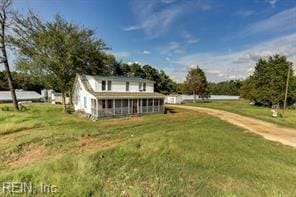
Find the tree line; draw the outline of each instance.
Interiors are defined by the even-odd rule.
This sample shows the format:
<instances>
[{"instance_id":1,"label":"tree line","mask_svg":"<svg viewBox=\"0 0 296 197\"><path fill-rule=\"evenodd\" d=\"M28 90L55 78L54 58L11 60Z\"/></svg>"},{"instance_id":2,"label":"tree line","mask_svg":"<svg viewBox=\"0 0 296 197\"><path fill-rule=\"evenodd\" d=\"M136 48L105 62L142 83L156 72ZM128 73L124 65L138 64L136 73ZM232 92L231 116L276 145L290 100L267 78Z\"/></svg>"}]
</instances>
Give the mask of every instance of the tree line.
<instances>
[{"instance_id":1,"label":"tree line","mask_svg":"<svg viewBox=\"0 0 296 197\"><path fill-rule=\"evenodd\" d=\"M278 105L282 106L286 96L289 105L296 102L296 80L293 72L292 65L285 56L276 55L267 59L259 59L256 65L254 74L243 81L233 80L216 83L208 82L204 72L198 65L188 71L185 82L177 84L162 70L158 70L150 65L141 65L136 63L128 64L119 61L112 55L108 54L109 47L102 39L98 39L92 29L86 28L69 22L58 15L51 21L43 21L31 11L27 16L21 16L11 13L11 0L0 0L0 64L4 65L5 71L0 72L0 90L10 90L15 108L18 109L14 88L36 90L40 92L41 88L49 88L57 90L62 93L63 103L65 103L65 97L70 96L76 74L131 76L138 77L155 81L155 91L165 94L177 93L194 95L195 101L197 96L201 98L208 98L211 94L222 95L239 95L256 103L262 103L269 106ZM6 50L12 45L17 56L15 64L18 72L11 72ZM289 80L287 80L287 74L289 70ZM14 26L8 26L13 22Z\"/></svg>"}]
</instances>

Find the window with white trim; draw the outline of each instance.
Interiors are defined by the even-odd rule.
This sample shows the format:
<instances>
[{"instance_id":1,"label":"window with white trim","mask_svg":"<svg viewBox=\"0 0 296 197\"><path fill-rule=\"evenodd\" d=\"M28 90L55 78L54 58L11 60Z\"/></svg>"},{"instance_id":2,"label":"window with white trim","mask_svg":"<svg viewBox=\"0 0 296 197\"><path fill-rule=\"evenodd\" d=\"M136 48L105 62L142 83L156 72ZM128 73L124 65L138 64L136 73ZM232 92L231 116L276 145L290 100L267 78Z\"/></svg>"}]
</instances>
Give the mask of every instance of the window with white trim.
<instances>
[{"instance_id":1,"label":"window with white trim","mask_svg":"<svg viewBox=\"0 0 296 197\"><path fill-rule=\"evenodd\" d=\"M128 92L129 91L129 87L130 83L128 82L126 82L126 91Z\"/></svg>"},{"instance_id":2,"label":"window with white trim","mask_svg":"<svg viewBox=\"0 0 296 197\"><path fill-rule=\"evenodd\" d=\"M102 91L106 91L106 81L102 81Z\"/></svg>"},{"instance_id":3,"label":"window with white trim","mask_svg":"<svg viewBox=\"0 0 296 197\"><path fill-rule=\"evenodd\" d=\"M87 99L84 95L84 108L87 108Z\"/></svg>"},{"instance_id":4,"label":"window with white trim","mask_svg":"<svg viewBox=\"0 0 296 197\"><path fill-rule=\"evenodd\" d=\"M108 81L108 91L111 91L112 81Z\"/></svg>"}]
</instances>

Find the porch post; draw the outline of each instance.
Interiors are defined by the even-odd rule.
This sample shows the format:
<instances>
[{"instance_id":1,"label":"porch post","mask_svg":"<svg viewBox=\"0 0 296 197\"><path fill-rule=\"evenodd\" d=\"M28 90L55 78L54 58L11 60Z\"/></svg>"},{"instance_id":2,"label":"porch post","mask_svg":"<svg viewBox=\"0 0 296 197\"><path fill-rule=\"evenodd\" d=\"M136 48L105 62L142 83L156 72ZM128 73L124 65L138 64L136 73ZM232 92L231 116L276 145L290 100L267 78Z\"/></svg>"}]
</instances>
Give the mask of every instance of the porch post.
<instances>
[{"instance_id":1,"label":"porch post","mask_svg":"<svg viewBox=\"0 0 296 197\"><path fill-rule=\"evenodd\" d=\"M126 99L128 100L128 114L130 114L130 99Z\"/></svg>"},{"instance_id":2,"label":"porch post","mask_svg":"<svg viewBox=\"0 0 296 197\"><path fill-rule=\"evenodd\" d=\"M137 99L137 113L139 113L139 99Z\"/></svg>"},{"instance_id":3,"label":"porch post","mask_svg":"<svg viewBox=\"0 0 296 197\"><path fill-rule=\"evenodd\" d=\"M152 112L154 112L154 98L151 100L153 101L152 104Z\"/></svg>"},{"instance_id":4,"label":"porch post","mask_svg":"<svg viewBox=\"0 0 296 197\"><path fill-rule=\"evenodd\" d=\"M115 115L115 99L113 99L113 115Z\"/></svg>"},{"instance_id":5,"label":"porch post","mask_svg":"<svg viewBox=\"0 0 296 197\"><path fill-rule=\"evenodd\" d=\"M160 112L160 99L158 99L158 112Z\"/></svg>"},{"instance_id":6,"label":"porch post","mask_svg":"<svg viewBox=\"0 0 296 197\"><path fill-rule=\"evenodd\" d=\"M138 99L140 100L140 113L142 113L142 99Z\"/></svg>"},{"instance_id":7,"label":"porch post","mask_svg":"<svg viewBox=\"0 0 296 197\"><path fill-rule=\"evenodd\" d=\"M122 110L123 106L123 102L121 98L121 112L120 112L122 116L123 112L123 108Z\"/></svg>"},{"instance_id":8,"label":"porch post","mask_svg":"<svg viewBox=\"0 0 296 197\"><path fill-rule=\"evenodd\" d=\"M95 113L97 118L98 116L98 99L96 99L96 112Z\"/></svg>"}]
</instances>

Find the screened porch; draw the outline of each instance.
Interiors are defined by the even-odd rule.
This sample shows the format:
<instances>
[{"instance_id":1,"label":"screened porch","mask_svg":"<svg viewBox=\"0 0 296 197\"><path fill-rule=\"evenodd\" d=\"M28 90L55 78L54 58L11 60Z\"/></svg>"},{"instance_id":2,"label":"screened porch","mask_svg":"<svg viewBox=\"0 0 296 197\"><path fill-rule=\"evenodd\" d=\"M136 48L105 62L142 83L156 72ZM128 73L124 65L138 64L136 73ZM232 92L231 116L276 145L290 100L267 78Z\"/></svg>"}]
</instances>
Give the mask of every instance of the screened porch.
<instances>
[{"instance_id":1,"label":"screened porch","mask_svg":"<svg viewBox=\"0 0 296 197\"><path fill-rule=\"evenodd\" d=\"M164 112L164 99L162 98L147 98L143 99L141 98L139 99L91 99L91 115L95 117L114 116L119 116L132 115L139 114L156 113L160 113Z\"/></svg>"}]
</instances>

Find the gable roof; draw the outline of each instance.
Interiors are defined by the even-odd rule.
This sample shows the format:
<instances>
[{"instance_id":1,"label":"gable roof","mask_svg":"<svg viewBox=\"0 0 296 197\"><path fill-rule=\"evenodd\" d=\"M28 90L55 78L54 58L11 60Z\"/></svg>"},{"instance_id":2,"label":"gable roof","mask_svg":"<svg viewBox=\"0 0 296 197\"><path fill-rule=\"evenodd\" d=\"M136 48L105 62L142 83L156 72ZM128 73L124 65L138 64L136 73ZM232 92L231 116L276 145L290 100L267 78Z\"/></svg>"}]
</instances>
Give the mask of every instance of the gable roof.
<instances>
[{"instance_id":1,"label":"gable roof","mask_svg":"<svg viewBox=\"0 0 296 197\"><path fill-rule=\"evenodd\" d=\"M87 80L86 75L79 75L77 74L74 84L75 82L76 84L79 77L82 83L82 84L87 91L97 98L162 98L166 97L162 94L154 92L150 93L151 92L96 92L94 91L89 83L88 78Z\"/></svg>"}]
</instances>

